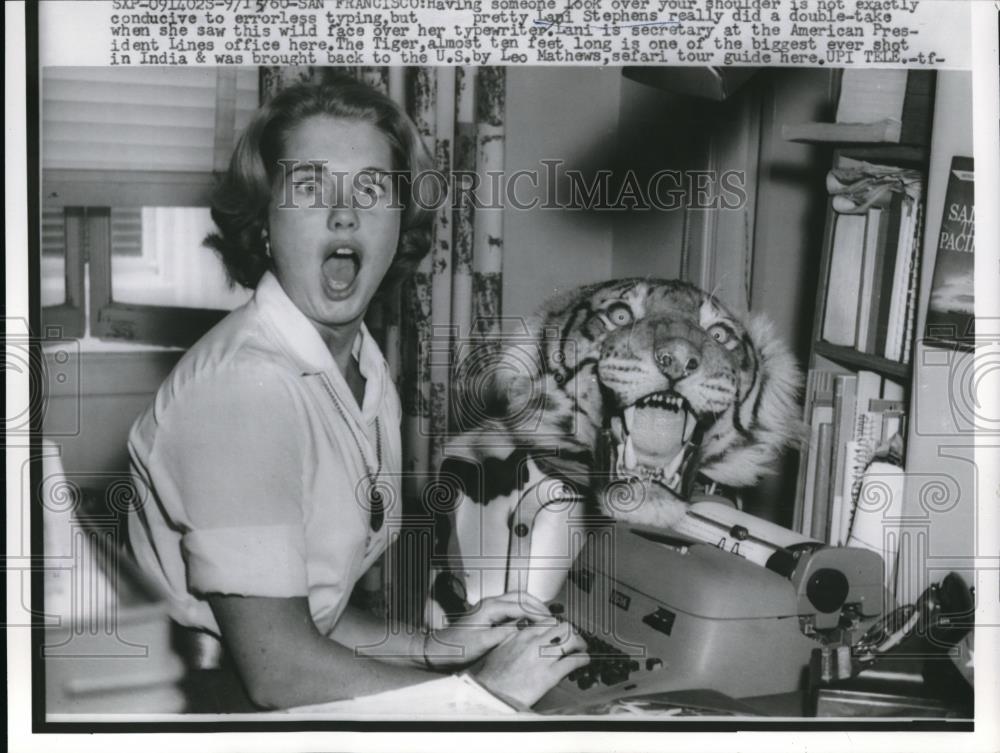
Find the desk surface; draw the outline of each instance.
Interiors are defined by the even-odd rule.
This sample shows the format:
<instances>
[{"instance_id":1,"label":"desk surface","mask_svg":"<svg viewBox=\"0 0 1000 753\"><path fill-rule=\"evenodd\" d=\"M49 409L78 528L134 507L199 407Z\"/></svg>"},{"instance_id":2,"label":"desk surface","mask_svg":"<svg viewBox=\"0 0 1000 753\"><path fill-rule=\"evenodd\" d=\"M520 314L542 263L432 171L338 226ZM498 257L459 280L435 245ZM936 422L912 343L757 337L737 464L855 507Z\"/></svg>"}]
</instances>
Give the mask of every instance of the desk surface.
<instances>
[{"instance_id":1,"label":"desk surface","mask_svg":"<svg viewBox=\"0 0 1000 753\"><path fill-rule=\"evenodd\" d=\"M744 703L769 716L854 717L972 718L974 711L974 690L962 676L949 655L947 646L932 643L927 636L910 636L896 649L853 678L817 686L808 691L743 699Z\"/></svg>"}]
</instances>

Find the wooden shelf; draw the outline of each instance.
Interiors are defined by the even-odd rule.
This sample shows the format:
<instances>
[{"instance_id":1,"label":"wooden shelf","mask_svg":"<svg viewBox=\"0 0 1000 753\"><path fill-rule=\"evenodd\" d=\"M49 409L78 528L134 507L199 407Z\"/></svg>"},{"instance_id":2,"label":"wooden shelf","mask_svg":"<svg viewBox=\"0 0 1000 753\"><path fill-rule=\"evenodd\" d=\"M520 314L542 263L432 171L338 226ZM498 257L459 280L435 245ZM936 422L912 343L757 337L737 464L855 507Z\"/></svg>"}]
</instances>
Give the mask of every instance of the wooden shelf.
<instances>
[{"instance_id":1,"label":"wooden shelf","mask_svg":"<svg viewBox=\"0 0 1000 753\"><path fill-rule=\"evenodd\" d=\"M814 346L814 352L819 355L849 368L872 371L886 377L904 381L909 379L912 366L875 355L861 352L849 347L834 345L825 341L817 341Z\"/></svg>"},{"instance_id":2,"label":"wooden shelf","mask_svg":"<svg viewBox=\"0 0 1000 753\"><path fill-rule=\"evenodd\" d=\"M901 122L893 120L883 120L869 123L846 123L826 121L816 121L784 124L781 130L784 140L807 143L856 143L896 145L926 146L925 140L921 137L914 140L912 133L903 138Z\"/></svg>"},{"instance_id":3,"label":"wooden shelf","mask_svg":"<svg viewBox=\"0 0 1000 753\"><path fill-rule=\"evenodd\" d=\"M928 157L928 150L925 144L903 142L898 139L887 139L879 137L883 130L879 124L851 124L823 122L783 125L783 136L786 140L800 143L831 146L857 159L888 159L895 163L924 164Z\"/></svg>"},{"instance_id":4,"label":"wooden shelf","mask_svg":"<svg viewBox=\"0 0 1000 753\"><path fill-rule=\"evenodd\" d=\"M832 144L855 143L878 144L899 144L901 127L900 121L880 121L873 123L809 122L794 124L787 124L782 127L782 135L785 140L804 143L828 143Z\"/></svg>"},{"instance_id":5,"label":"wooden shelf","mask_svg":"<svg viewBox=\"0 0 1000 753\"><path fill-rule=\"evenodd\" d=\"M920 168L924 168L928 161L929 155L927 148L915 145L885 144L841 144L836 146L836 153L842 156L869 162L876 162Z\"/></svg>"}]
</instances>

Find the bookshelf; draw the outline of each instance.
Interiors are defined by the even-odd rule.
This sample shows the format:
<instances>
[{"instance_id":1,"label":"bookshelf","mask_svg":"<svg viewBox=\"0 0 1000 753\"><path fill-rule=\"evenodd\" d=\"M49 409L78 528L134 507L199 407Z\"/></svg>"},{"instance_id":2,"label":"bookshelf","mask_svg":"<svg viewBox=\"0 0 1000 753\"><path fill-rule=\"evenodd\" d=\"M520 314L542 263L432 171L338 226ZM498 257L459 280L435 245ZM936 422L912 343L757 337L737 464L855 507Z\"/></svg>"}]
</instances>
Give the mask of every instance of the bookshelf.
<instances>
[{"instance_id":1,"label":"bookshelf","mask_svg":"<svg viewBox=\"0 0 1000 753\"><path fill-rule=\"evenodd\" d=\"M834 245L838 214L833 207L832 199L828 199L819 270L809 363L810 369L825 365L827 361L849 370L866 369L895 380L908 381L911 374L910 364L851 346L827 341L824 337L824 320L831 297L829 287L835 262ZM926 176L928 153L925 148L894 144L869 145L862 149L831 142L831 165L838 165L843 159L916 169L921 175Z\"/></svg>"},{"instance_id":2,"label":"bookshelf","mask_svg":"<svg viewBox=\"0 0 1000 753\"><path fill-rule=\"evenodd\" d=\"M874 354L861 352L853 348L836 345L820 340L814 340L813 349L816 356L827 359L845 368L857 370L862 369L871 371L898 381L905 381L909 379L911 372L911 365L891 360Z\"/></svg>"},{"instance_id":3,"label":"bookshelf","mask_svg":"<svg viewBox=\"0 0 1000 753\"><path fill-rule=\"evenodd\" d=\"M839 75L834 90L838 122L787 123L782 130L786 140L828 146L831 171L824 232L822 238L809 359L809 372L804 419L810 428L810 445L801 452L793 528L832 544L858 545L849 539L855 532L855 504L872 470L888 445L884 431L905 433L906 413L909 409L916 308L922 245L923 211L920 207L926 195L935 73L897 74L896 91L881 92L883 73L872 73L872 82L853 70L849 84ZM891 175L892 188L877 194L864 182L873 175ZM893 465L888 483L902 497L903 467ZM840 122L846 114L872 113L871 122ZM896 96L898 111L886 113L879 110ZM844 175L862 175L865 180L843 179ZM904 450L894 460L905 461ZM877 195L871 205L864 199Z\"/></svg>"}]
</instances>

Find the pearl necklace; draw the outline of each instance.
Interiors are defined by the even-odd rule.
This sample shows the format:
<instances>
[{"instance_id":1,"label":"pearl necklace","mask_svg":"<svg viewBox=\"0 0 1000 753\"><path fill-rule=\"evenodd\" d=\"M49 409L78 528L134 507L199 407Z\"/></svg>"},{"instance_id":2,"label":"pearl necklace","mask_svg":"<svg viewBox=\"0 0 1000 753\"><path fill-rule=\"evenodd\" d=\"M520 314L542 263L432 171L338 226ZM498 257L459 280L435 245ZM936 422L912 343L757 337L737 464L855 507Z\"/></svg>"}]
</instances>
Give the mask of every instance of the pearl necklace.
<instances>
[{"instance_id":1,"label":"pearl necklace","mask_svg":"<svg viewBox=\"0 0 1000 753\"><path fill-rule=\"evenodd\" d=\"M378 417L375 418L376 449L377 468L372 471L361 441L353 428L353 424L335 391L326 374L321 374L322 382L341 418L347 427L358 449L366 469L369 484L368 491L368 497L370 513L370 528L377 533L383 525L385 512L383 496L378 488L379 476L382 470L382 446L380 424Z\"/></svg>"}]
</instances>

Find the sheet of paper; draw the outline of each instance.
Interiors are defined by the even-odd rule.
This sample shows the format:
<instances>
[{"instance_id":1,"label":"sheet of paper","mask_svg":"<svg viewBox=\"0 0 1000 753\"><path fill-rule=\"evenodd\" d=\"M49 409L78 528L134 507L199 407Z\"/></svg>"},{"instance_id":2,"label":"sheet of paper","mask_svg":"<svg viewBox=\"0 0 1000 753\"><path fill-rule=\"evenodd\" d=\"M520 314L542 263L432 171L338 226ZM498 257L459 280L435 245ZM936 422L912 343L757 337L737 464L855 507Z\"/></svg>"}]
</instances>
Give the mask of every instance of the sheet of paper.
<instances>
[{"instance_id":1,"label":"sheet of paper","mask_svg":"<svg viewBox=\"0 0 1000 753\"><path fill-rule=\"evenodd\" d=\"M453 717L512 715L519 712L489 692L467 675L450 675L416 685L347 700L292 708L275 713L285 714L330 716L358 718L371 715L382 718Z\"/></svg>"}]
</instances>

